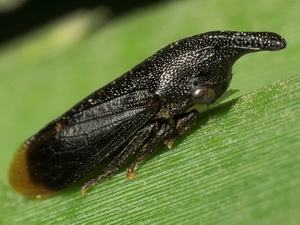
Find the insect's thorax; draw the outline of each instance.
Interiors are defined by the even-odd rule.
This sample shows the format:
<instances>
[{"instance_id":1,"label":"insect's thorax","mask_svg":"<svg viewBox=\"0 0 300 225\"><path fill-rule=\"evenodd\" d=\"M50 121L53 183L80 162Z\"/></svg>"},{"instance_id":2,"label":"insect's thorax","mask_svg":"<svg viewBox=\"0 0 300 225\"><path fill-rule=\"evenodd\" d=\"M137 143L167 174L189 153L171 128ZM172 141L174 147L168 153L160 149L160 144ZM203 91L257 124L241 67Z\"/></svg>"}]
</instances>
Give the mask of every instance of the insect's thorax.
<instances>
[{"instance_id":1,"label":"insect's thorax","mask_svg":"<svg viewBox=\"0 0 300 225\"><path fill-rule=\"evenodd\" d=\"M188 109L193 103L191 97L193 92L193 88L191 84L191 77L184 74L184 76L179 76L179 74L173 74L170 77L168 73L161 76L161 79L154 93L160 98L161 107L156 117L159 118L169 119L177 115L182 113Z\"/></svg>"}]
</instances>

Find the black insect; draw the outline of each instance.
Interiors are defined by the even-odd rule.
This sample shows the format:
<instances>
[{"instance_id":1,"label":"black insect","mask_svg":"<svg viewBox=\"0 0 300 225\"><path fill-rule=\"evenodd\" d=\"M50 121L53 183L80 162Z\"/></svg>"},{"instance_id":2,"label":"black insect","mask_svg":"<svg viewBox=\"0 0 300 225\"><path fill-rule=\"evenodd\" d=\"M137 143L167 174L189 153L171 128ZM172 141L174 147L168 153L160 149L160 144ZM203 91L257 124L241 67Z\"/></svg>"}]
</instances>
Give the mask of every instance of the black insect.
<instances>
[{"instance_id":1,"label":"black insect","mask_svg":"<svg viewBox=\"0 0 300 225\"><path fill-rule=\"evenodd\" d=\"M127 177L133 178L135 168L165 142L170 148L176 136L185 132L195 121L198 114L197 110L185 111L195 104L211 104L227 90L232 77L231 71L234 62L244 54L265 50L270 51L279 50L286 47L286 41L277 34L269 32L250 32L214 31L186 38L168 45L117 79L88 96L64 114L47 125L23 144L17 154L12 164L9 177L11 185L22 194L29 196L42 196L68 187L99 166L106 165L98 177L87 182L81 189L82 194L86 193L87 189L113 174L131 157L136 156L134 161L127 170Z\"/></svg>"}]
</instances>

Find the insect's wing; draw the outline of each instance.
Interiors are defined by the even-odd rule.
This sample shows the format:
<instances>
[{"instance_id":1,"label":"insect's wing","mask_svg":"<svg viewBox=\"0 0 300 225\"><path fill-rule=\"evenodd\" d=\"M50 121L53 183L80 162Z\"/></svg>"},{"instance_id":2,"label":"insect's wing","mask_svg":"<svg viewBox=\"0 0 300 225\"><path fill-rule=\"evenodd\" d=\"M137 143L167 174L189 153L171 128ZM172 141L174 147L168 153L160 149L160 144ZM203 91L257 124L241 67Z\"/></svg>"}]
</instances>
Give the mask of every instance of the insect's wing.
<instances>
[{"instance_id":1,"label":"insect's wing","mask_svg":"<svg viewBox=\"0 0 300 225\"><path fill-rule=\"evenodd\" d=\"M72 184L113 155L117 154L121 147L148 121L156 114L160 106L153 94L145 90L140 90L120 96L100 104L90 107L75 114L70 118L63 116L48 125L25 143L20 151L25 153L17 154L11 175L11 182L14 187L25 194L30 195L34 195L38 194L39 190L30 190L35 193L25 193L21 186L26 187L20 180L24 179L24 183L35 183L34 189L38 188L39 183L45 188L53 191L62 189ZM28 177L24 176L24 170L21 175L19 168L28 168ZM26 166L22 165L25 161Z\"/></svg>"}]
</instances>

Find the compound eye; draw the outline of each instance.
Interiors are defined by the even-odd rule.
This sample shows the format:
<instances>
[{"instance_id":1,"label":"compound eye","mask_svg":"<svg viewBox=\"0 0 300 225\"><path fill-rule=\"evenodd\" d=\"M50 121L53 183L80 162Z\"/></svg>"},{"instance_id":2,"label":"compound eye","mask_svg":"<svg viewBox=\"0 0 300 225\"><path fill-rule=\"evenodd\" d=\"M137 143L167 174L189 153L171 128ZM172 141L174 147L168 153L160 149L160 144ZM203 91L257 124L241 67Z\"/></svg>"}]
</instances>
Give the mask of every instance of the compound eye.
<instances>
[{"instance_id":1,"label":"compound eye","mask_svg":"<svg viewBox=\"0 0 300 225\"><path fill-rule=\"evenodd\" d=\"M195 104L208 104L213 103L216 99L215 100L216 96L214 89L210 88L200 88L195 91L192 96L192 99Z\"/></svg>"}]
</instances>

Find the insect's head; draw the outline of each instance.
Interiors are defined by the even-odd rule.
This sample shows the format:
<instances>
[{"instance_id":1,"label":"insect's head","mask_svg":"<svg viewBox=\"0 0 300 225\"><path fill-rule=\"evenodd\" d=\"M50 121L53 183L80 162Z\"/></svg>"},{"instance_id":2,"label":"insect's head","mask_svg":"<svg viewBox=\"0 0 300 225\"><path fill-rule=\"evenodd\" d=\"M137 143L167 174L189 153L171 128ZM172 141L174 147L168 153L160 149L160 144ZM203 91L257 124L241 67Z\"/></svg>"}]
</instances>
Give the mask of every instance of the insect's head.
<instances>
[{"instance_id":1,"label":"insect's head","mask_svg":"<svg viewBox=\"0 0 300 225\"><path fill-rule=\"evenodd\" d=\"M286 47L286 42L280 35L270 32L245 32L223 31L210 32L189 38L197 48L193 54L198 56L195 64L196 68L192 78L193 91L192 96L193 103L204 104L208 104L213 102L223 94L227 89L230 83L232 76L232 67L236 60L245 54L260 51L273 51L282 49Z\"/></svg>"}]
</instances>

